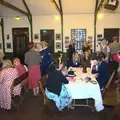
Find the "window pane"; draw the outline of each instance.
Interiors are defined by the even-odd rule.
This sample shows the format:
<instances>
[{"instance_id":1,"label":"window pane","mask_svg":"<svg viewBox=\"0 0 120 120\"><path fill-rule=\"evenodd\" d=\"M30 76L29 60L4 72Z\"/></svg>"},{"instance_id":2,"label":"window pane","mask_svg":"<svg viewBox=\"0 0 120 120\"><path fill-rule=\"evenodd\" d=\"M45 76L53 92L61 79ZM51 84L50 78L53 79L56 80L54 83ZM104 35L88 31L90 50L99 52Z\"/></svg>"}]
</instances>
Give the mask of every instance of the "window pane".
<instances>
[{"instance_id":1,"label":"window pane","mask_svg":"<svg viewBox=\"0 0 120 120\"><path fill-rule=\"evenodd\" d=\"M75 42L75 46L78 51L82 51L83 42L86 40L86 29L72 29L71 32L71 36L72 40L76 41Z\"/></svg>"}]
</instances>

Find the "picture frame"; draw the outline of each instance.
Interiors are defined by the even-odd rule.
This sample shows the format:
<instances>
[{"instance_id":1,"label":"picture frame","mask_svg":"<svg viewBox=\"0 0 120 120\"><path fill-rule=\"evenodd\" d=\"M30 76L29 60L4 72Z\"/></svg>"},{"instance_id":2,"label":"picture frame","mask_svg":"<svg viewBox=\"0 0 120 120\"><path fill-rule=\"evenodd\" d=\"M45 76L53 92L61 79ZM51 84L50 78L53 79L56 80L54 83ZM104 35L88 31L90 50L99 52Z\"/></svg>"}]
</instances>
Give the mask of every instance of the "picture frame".
<instances>
[{"instance_id":1,"label":"picture frame","mask_svg":"<svg viewBox=\"0 0 120 120\"><path fill-rule=\"evenodd\" d=\"M39 39L39 35L37 34L35 34L34 37L35 40Z\"/></svg>"},{"instance_id":2,"label":"picture frame","mask_svg":"<svg viewBox=\"0 0 120 120\"><path fill-rule=\"evenodd\" d=\"M61 49L61 42L56 42L56 49Z\"/></svg>"},{"instance_id":3,"label":"picture frame","mask_svg":"<svg viewBox=\"0 0 120 120\"><path fill-rule=\"evenodd\" d=\"M65 39L69 39L69 36L65 36Z\"/></svg>"},{"instance_id":4,"label":"picture frame","mask_svg":"<svg viewBox=\"0 0 120 120\"><path fill-rule=\"evenodd\" d=\"M10 35L8 33L6 36L7 41L8 40L10 39Z\"/></svg>"},{"instance_id":5,"label":"picture frame","mask_svg":"<svg viewBox=\"0 0 120 120\"><path fill-rule=\"evenodd\" d=\"M57 33L56 36L56 40L60 40L61 38L61 34Z\"/></svg>"},{"instance_id":6,"label":"picture frame","mask_svg":"<svg viewBox=\"0 0 120 120\"><path fill-rule=\"evenodd\" d=\"M7 49L11 49L12 47L11 43L6 43L6 45Z\"/></svg>"}]
</instances>

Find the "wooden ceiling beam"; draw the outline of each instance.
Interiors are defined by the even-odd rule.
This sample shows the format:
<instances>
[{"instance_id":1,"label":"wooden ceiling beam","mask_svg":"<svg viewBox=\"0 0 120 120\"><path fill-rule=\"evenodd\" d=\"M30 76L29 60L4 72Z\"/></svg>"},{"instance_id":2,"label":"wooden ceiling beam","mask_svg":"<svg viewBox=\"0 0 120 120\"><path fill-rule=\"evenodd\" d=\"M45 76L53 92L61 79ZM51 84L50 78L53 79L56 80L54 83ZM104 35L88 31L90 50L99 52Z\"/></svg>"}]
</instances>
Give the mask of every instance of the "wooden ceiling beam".
<instances>
[{"instance_id":1,"label":"wooden ceiling beam","mask_svg":"<svg viewBox=\"0 0 120 120\"><path fill-rule=\"evenodd\" d=\"M106 1L107 0L101 0L97 8L96 9L96 15L97 15L101 8L102 6L103 8L103 6Z\"/></svg>"},{"instance_id":2,"label":"wooden ceiling beam","mask_svg":"<svg viewBox=\"0 0 120 120\"><path fill-rule=\"evenodd\" d=\"M29 16L29 13L24 11L24 10L21 9L3 0L0 0L0 4L1 4L15 11L25 15L28 16Z\"/></svg>"},{"instance_id":3,"label":"wooden ceiling beam","mask_svg":"<svg viewBox=\"0 0 120 120\"><path fill-rule=\"evenodd\" d=\"M28 6L25 0L22 0L25 7L30 16L32 16L32 15Z\"/></svg>"},{"instance_id":4,"label":"wooden ceiling beam","mask_svg":"<svg viewBox=\"0 0 120 120\"><path fill-rule=\"evenodd\" d=\"M55 0L51 0L52 3L55 8L56 8L60 15L62 14L60 9L58 5Z\"/></svg>"},{"instance_id":5,"label":"wooden ceiling beam","mask_svg":"<svg viewBox=\"0 0 120 120\"><path fill-rule=\"evenodd\" d=\"M62 16L63 14L63 10L61 0L59 0L60 12L61 10Z\"/></svg>"}]
</instances>

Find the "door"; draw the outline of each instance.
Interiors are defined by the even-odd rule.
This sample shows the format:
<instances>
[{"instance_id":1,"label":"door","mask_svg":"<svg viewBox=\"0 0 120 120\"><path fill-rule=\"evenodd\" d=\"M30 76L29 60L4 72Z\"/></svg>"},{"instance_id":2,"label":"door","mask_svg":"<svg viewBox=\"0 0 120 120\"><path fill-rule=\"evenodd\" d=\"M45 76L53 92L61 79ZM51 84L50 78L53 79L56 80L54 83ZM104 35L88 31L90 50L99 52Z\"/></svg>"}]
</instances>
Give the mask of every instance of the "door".
<instances>
[{"instance_id":1,"label":"door","mask_svg":"<svg viewBox=\"0 0 120 120\"><path fill-rule=\"evenodd\" d=\"M111 43L113 38L113 37L117 36L119 39L119 28L112 28L106 29L105 27L104 32L104 38L108 39L109 43Z\"/></svg>"},{"instance_id":2,"label":"door","mask_svg":"<svg viewBox=\"0 0 120 120\"><path fill-rule=\"evenodd\" d=\"M29 35L27 34L28 32L28 28L26 32L26 29L22 28L17 28L16 30L16 27L13 31L13 45L14 57L16 57L20 58L21 61L24 65L24 55L27 50L27 46L29 41Z\"/></svg>"},{"instance_id":3,"label":"door","mask_svg":"<svg viewBox=\"0 0 120 120\"><path fill-rule=\"evenodd\" d=\"M48 47L52 55L54 52L54 30L49 30L45 29L47 30L40 30L41 41L46 41L48 43Z\"/></svg>"}]
</instances>

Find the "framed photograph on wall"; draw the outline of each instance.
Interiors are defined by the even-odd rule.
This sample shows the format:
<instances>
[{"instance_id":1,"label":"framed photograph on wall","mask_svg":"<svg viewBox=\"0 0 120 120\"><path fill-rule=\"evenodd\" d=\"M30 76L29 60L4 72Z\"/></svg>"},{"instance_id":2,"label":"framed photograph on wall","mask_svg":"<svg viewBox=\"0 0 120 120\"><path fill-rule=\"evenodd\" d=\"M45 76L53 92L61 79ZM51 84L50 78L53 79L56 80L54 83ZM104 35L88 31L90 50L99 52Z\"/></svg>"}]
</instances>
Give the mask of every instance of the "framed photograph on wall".
<instances>
[{"instance_id":1,"label":"framed photograph on wall","mask_svg":"<svg viewBox=\"0 0 120 120\"><path fill-rule=\"evenodd\" d=\"M6 43L7 49L11 49L12 48L11 43Z\"/></svg>"},{"instance_id":2,"label":"framed photograph on wall","mask_svg":"<svg viewBox=\"0 0 120 120\"><path fill-rule=\"evenodd\" d=\"M61 38L61 34L56 34L56 40L60 40Z\"/></svg>"},{"instance_id":3,"label":"framed photograph on wall","mask_svg":"<svg viewBox=\"0 0 120 120\"><path fill-rule=\"evenodd\" d=\"M34 40L39 39L39 35L38 34L34 34L34 39L36 39Z\"/></svg>"},{"instance_id":4,"label":"framed photograph on wall","mask_svg":"<svg viewBox=\"0 0 120 120\"><path fill-rule=\"evenodd\" d=\"M56 42L56 49L61 49L61 42Z\"/></svg>"}]
</instances>

